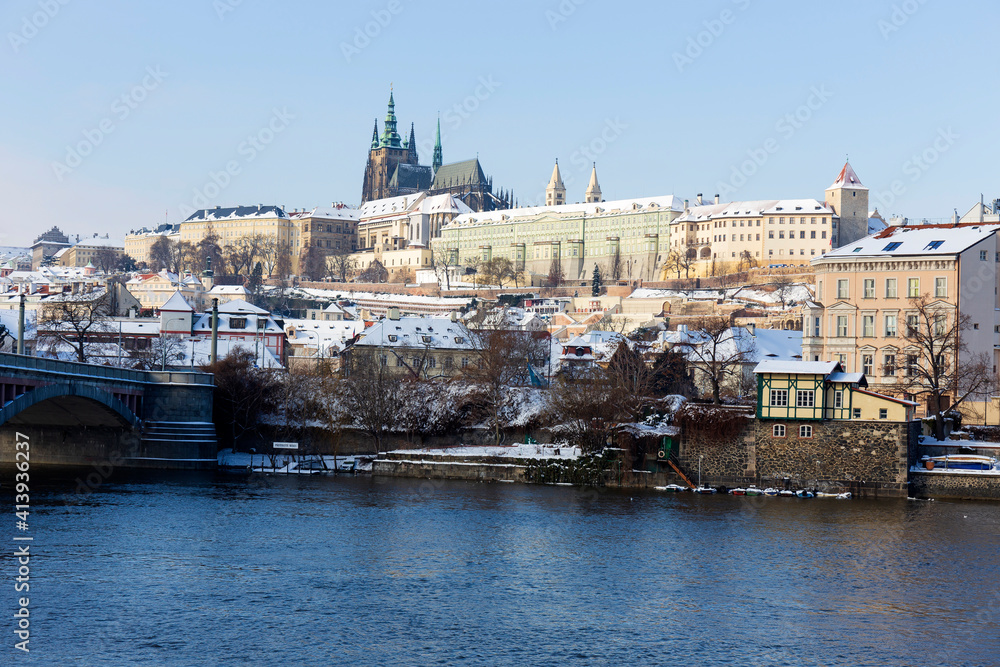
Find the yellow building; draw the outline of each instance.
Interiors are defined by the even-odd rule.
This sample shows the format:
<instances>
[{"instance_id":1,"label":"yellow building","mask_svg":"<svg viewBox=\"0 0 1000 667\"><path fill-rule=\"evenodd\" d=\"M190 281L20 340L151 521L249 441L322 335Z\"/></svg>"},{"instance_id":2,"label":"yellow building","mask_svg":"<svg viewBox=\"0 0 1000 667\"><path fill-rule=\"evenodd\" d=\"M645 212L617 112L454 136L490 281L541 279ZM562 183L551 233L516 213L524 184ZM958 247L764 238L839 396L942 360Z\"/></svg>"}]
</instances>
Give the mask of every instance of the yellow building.
<instances>
[{"instance_id":1,"label":"yellow building","mask_svg":"<svg viewBox=\"0 0 1000 667\"><path fill-rule=\"evenodd\" d=\"M985 350L993 357L994 369L1000 362L1000 300L997 294L1000 283L1000 241L997 234L1000 224L928 225L893 227L840 248L812 262L817 274L816 301L805 304L803 327L803 359L839 361L849 372L863 372L880 392L909 398L906 389L917 365L925 363L926 352L907 339L907 326L920 326L915 299L926 299L925 311L934 315L936 327L951 328L958 318L968 318L968 325L960 333L965 356ZM969 357L952 358L954 351L946 351L942 363L961 366Z\"/></svg>"},{"instance_id":2,"label":"yellow building","mask_svg":"<svg viewBox=\"0 0 1000 667\"><path fill-rule=\"evenodd\" d=\"M298 273L299 255L301 249L300 238L300 224L291 218L280 206L258 206L218 207L196 211L180 224L180 239L196 246L205 237L210 229L219 239L219 245L224 248L237 243L241 237L259 235L270 237L276 245L277 252L289 253L293 275Z\"/></svg>"},{"instance_id":3,"label":"yellow building","mask_svg":"<svg viewBox=\"0 0 1000 667\"><path fill-rule=\"evenodd\" d=\"M160 238L165 236L171 242L181 241L180 224L164 224L153 230L144 228L130 232L124 239L124 253L135 260L137 264L150 265L150 251L154 243Z\"/></svg>"},{"instance_id":4,"label":"yellow building","mask_svg":"<svg viewBox=\"0 0 1000 667\"><path fill-rule=\"evenodd\" d=\"M108 236L100 237L96 236L83 239L72 245L56 253L55 258L57 264L61 266L74 267L84 267L90 264L96 267L99 265L99 254L105 252L109 248L117 255L124 253L124 246L115 240L111 240Z\"/></svg>"},{"instance_id":5,"label":"yellow building","mask_svg":"<svg viewBox=\"0 0 1000 667\"><path fill-rule=\"evenodd\" d=\"M357 249L357 228L360 212L357 208L335 203L330 207L318 207L308 210L294 211L289 214L289 218L299 227L299 238L301 250L311 247L321 248L324 255L348 253Z\"/></svg>"},{"instance_id":6,"label":"yellow building","mask_svg":"<svg viewBox=\"0 0 1000 667\"><path fill-rule=\"evenodd\" d=\"M824 202L813 199L762 200L721 203L717 194L713 203L705 202L699 194L693 207L685 200L685 211L672 223L670 250L687 257L691 266L686 269L674 261L664 267L663 278L716 275L745 270L757 266L808 266L812 260L839 246L866 236L868 232L868 189L862 185L850 165L845 164L833 185L826 189Z\"/></svg>"}]
</instances>

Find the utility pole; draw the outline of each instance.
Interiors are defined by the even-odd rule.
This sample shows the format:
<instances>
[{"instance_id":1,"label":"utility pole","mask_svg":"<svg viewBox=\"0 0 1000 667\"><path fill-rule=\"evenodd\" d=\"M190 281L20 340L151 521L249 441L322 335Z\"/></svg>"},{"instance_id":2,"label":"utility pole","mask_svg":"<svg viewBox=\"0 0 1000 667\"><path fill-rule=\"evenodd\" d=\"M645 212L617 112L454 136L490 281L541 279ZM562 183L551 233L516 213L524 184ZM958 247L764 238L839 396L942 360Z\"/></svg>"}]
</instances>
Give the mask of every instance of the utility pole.
<instances>
[{"instance_id":1,"label":"utility pole","mask_svg":"<svg viewBox=\"0 0 1000 667\"><path fill-rule=\"evenodd\" d=\"M19 311L19 322L17 348L17 355L24 355L25 327L25 305L26 297L23 291L20 296Z\"/></svg>"},{"instance_id":2,"label":"utility pole","mask_svg":"<svg viewBox=\"0 0 1000 667\"><path fill-rule=\"evenodd\" d=\"M218 324L218 298L212 298L212 323L211 346L211 364L214 365L217 361Z\"/></svg>"}]
</instances>

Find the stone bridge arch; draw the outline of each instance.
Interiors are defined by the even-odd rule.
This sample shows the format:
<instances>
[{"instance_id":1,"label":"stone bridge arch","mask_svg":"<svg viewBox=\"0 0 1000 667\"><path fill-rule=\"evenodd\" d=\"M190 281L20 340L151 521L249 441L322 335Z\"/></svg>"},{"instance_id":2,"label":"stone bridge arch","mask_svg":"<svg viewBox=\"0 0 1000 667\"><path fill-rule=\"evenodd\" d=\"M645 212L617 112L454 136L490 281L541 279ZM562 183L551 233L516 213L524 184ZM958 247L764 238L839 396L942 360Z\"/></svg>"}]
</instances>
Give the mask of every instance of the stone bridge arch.
<instances>
[{"instance_id":1,"label":"stone bridge arch","mask_svg":"<svg viewBox=\"0 0 1000 667\"><path fill-rule=\"evenodd\" d=\"M138 426L141 420L124 402L107 391L88 383L70 382L39 386L17 397L0 409L0 425L12 423L20 423L19 415L37 413L44 405L51 409L52 413L46 415L46 423L66 425L105 426ZM95 411L99 405L104 408ZM31 419L25 419L29 424Z\"/></svg>"}]
</instances>

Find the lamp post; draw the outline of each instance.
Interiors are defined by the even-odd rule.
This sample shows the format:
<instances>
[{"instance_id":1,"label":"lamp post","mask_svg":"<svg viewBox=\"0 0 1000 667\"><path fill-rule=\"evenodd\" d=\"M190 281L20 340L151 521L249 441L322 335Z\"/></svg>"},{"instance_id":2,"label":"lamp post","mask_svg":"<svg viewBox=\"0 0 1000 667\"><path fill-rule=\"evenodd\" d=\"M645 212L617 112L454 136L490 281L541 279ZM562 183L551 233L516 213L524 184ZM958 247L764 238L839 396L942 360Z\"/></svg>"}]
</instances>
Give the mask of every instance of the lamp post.
<instances>
[{"instance_id":1,"label":"lamp post","mask_svg":"<svg viewBox=\"0 0 1000 667\"><path fill-rule=\"evenodd\" d=\"M23 291L20 296L19 305L19 313L17 349L17 355L24 355L25 325L25 305L26 297Z\"/></svg>"}]
</instances>

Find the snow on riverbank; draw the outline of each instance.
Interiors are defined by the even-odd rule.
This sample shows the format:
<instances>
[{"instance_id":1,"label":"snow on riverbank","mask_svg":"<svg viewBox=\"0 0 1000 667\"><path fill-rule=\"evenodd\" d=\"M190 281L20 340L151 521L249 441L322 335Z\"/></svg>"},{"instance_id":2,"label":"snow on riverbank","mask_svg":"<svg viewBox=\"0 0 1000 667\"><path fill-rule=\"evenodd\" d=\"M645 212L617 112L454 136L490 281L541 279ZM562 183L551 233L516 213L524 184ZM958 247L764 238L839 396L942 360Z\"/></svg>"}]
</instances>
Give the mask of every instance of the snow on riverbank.
<instances>
[{"instance_id":1,"label":"snow on riverbank","mask_svg":"<svg viewBox=\"0 0 1000 667\"><path fill-rule=\"evenodd\" d=\"M306 455L293 452L276 454L266 454L239 452L234 452L230 449L224 449L219 452L217 459L218 467L245 470L287 472L289 464L299 464L291 468L304 468L307 463L311 470L328 471L371 471L372 456L335 456Z\"/></svg>"},{"instance_id":2,"label":"snow on riverbank","mask_svg":"<svg viewBox=\"0 0 1000 667\"><path fill-rule=\"evenodd\" d=\"M475 457L516 458L525 459L556 459L573 460L580 457L580 448L575 446L540 444L517 444L506 446L460 446L432 449L405 449L392 451L388 454L408 456L418 458L422 456L435 456L460 458Z\"/></svg>"}]
</instances>

